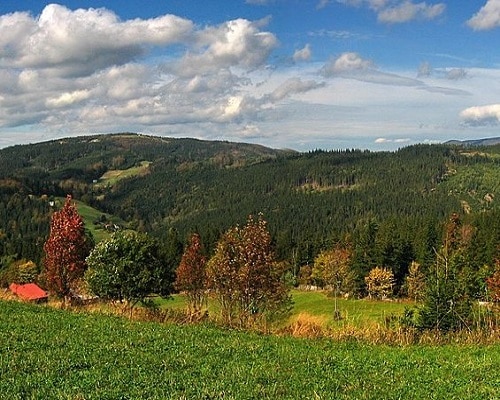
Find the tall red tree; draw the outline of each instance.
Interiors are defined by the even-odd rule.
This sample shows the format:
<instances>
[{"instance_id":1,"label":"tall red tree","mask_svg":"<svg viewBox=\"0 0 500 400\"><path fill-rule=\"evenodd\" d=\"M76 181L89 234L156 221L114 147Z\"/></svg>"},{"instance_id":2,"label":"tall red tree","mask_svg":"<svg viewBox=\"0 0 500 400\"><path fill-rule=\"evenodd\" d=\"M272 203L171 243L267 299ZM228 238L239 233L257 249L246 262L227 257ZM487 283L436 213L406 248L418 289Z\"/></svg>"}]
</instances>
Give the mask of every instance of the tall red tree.
<instances>
[{"instance_id":1,"label":"tall red tree","mask_svg":"<svg viewBox=\"0 0 500 400\"><path fill-rule=\"evenodd\" d=\"M200 313L205 301L206 281L206 258L203 253L203 249L199 234L193 234L183 254L179 265L176 271L176 275L175 288L186 293L188 300L188 307L189 311L192 315L196 315Z\"/></svg>"},{"instance_id":2,"label":"tall red tree","mask_svg":"<svg viewBox=\"0 0 500 400\"><path fill-rule=\"evenodd\" d=\"M62 209L53 213L51 221L50 232L49 236L44 245L44 272L47 285L50 292L62 298L66 298L70 295L70 291L75 281L83 276L86 268L85 260L89 253L91 245L85 234L85 230L83 221L69 195L68 195Z\"/></svg>"}]
</instances>

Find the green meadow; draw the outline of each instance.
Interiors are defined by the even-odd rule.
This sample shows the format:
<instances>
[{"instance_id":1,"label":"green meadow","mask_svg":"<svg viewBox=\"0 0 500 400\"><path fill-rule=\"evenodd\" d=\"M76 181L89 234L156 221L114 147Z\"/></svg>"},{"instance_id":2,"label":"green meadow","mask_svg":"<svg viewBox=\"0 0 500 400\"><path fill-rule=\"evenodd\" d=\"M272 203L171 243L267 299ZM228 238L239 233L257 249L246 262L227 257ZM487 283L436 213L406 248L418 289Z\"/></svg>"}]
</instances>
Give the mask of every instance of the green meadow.
<instances>
[{"instance_id":1,"label":"green meadow","mask_svg":"<svg viewBox=\"0 0 500 400\"><path fill-rule=\"evenodd\" d=\"M0 301L0 391L3 399L381 399L494 399L500 394L500 345L461 345L389 347L384 345L370 345L357 342L338 342L327 339L306 339L262 335L220 328L208 325L179 325L132 321L121 317L63 311L49 307L30 305L9 301Z\"/></svg>"}]
</instances>

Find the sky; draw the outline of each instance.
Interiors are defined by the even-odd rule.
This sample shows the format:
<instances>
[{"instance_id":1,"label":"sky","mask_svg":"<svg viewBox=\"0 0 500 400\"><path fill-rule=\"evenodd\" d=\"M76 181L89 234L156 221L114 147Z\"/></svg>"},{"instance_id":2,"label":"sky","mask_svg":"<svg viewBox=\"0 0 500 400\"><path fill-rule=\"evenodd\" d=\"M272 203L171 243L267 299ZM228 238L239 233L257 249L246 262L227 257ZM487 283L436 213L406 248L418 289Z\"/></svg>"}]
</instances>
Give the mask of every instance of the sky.
<instances>
[{"instance_id":1,"label":"sky","mask_svg":"<svg viewBox=\"0 0 500 400\"><path fill-rule=\"evenodd\" d=\"M62 1L58 3L39 1L0 0L0 148L15 145L90 134L132 132L170 137L185 137L255 143L274 148L287 148L300 151L357 148L375 150L393 150L407 145L500 136L500 0L429 1L409 0L222 0Z\"/></svg>"}]
</instances>

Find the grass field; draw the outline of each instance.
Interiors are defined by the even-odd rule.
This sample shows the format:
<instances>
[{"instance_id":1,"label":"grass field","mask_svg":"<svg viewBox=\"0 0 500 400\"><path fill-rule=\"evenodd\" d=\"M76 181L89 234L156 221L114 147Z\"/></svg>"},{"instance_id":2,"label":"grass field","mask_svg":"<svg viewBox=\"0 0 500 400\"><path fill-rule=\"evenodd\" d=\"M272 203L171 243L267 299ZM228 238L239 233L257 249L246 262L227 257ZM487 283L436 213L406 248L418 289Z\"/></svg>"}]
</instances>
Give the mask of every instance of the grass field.
<instances>
[{"instance_id":1,"label":"grass field","mask_svg":"<svg viewBox=\"0 0 500 400\"><path fill-rule=\"evenodd\" d=\"M397 316L401 316L406 308L412 308L415 304L411 302L379 301L364 299L357 300L353 299L337 299L337 308L340 312L342 319L338 321L334 319L335 301L333 297L329 297L326 292L320 291L308 291L292 290L293 307L291 315L287 322L292 323L301 318L308 318L318 324L325 328L340 328L348 325L356 327L368 327L383 324L386 317ZM173 298L168 300L158 299L157 302L161 307L179 310L186 307L186 301L184 295L174 295ZM209 313L217 313L217 306L211 301L209 301Z\"/></svg>"},{"instance_id":2,"label":"grass field","mask_svg":"<svg viewBox=\"0 0 500 400\"><path fill-rule=\"evenodd\" d=\"M96 185L101 186L111 186L115 184L120 180L123 179L140 175L147 173L149 165L152 163L148 161L142 161L139 166L133 167L123 170L110 170L103 174Z\"/></svg>"},{"instance_id":3,"label":"grass field","mask_svg":"<svg viewBox=\"0 0 500 400\"><path fill-rule=\"evenodd\" d=\"M340 343L325 339L309 340L286 337L276 337L226 330L210 326L196 325L179 326L166 324L135 322L117 317L73 313L42 306L34 306L16 302L0 301L0 393L4 399L315 399L496 399L500 392L500 345L482 346L434 346L387 347L346 342Z\"/></svg>"},{"instance_id":4,"label":"grass field","mask_svg":"<svg viewBox=\"0 0 500 400\"><path fill-rule=\"evenodd\" d=\"M101 227L94 224L94 221L98 220L103 214L107 220L117 224L121 226L125 226L127 224L119 218L106 213L104 213L80 201L72 199L76 205L78 212L84 221L85 226L89 231L92 235L96 243L104 239L109 239L110 233ZM64 204L65 198L57 198L56 200L59 209Z\"/></svg>"}]
</instances>

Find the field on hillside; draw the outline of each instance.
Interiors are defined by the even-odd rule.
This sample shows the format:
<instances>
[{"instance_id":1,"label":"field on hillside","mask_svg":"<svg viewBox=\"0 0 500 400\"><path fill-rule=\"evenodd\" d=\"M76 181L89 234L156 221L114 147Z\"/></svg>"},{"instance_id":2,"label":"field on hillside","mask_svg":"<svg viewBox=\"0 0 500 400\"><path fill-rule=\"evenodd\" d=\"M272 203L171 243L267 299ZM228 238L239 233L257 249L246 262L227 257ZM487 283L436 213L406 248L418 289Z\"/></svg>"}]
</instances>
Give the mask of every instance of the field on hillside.
<instances>
[{"instance_id":1,"label":"field on hillside","mask_svg":"<svg viewBox=\"0 0 500 400\"><path fill-rule=\"evenodd\" d=\"M421 346L399 347L375 346L352 342L340 343L325 339L309 340L286 337L274 337L234 331L200 325L179 326L166 324L133 322L123 318L67 312L43 306L34 306L16 302L0 301L0 392L4 399L166 399L251 399L360 399L403 398L442 399L494 399L500 392L500 345L439 346L433 347Z\"/></svg>"}]
</instances>

